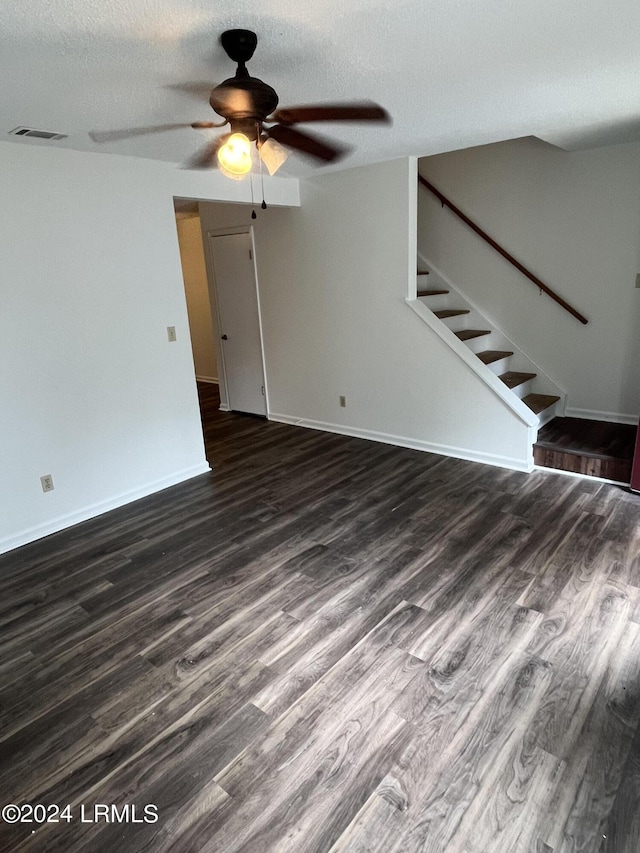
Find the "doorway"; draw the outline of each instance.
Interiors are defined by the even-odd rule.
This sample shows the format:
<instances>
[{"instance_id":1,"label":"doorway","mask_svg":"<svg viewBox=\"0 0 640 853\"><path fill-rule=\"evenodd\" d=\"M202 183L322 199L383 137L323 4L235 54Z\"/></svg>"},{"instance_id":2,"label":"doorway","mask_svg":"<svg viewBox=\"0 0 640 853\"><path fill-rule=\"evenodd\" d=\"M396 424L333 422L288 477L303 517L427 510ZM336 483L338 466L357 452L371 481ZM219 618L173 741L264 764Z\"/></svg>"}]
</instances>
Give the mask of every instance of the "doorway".
<instances>
[{"instance_id":1,"label":"doorway","mask_svg":"<svg viewBox=\"0 0 640 853\"><path fill-rule=\"evenodd\" d=\"M209 282L211 303L214 314L213 325L218 338L219 369L222 399L224 392L229 410L266 417L267 411L263 347L253 234L253 229L249 227L208 232L211 276Z\"/></svg>"},{"instance_id":2,"label":"doorway","mask_svg":"<svg viewBox=\"0 0 640 853\"><path fill-rule=\"evenodd\" d=\"M212 217L209 209L205 220L199 203L194 200L174 198L176 224L189 324L189 329L204 440L208 461L212 463L215 438L224 422L217 414L233 410L265 417L268 410L268 391L265 385L261 322L252 229L250 224L236 221L245 211L235 205L225 205L215 212L217 220L207 227ZM239 343L243 333L238 327L232 304L230 322L234 328L233 337L220 329L218 310L218 292L214 281L213 248L219 249L216 253L220 280L230 279L231 287L235 287L233 275L225 276L225 268L234 269L234 254L241 254L243 262L249 250L249 268L252 275L241 279L241 285L248 288L247 299L239 307L251 307L250 319L243 318L253 340L252 378L248 382L241 362L239 368L233 359L235 346L228 346L223 353L222 333L235 344ZM247 380L254 396L248 401L235 388L242 388L242 380ZM231 401L230 406L225 366L230 377ZM225 305L228 300L228 294L221 289L220 298ZM242 235L239 239L228 241L217 238ZM239 372L240 386L234 379ZM227 226L226 218L233 220Z\"/></svg>"}]
</instances>

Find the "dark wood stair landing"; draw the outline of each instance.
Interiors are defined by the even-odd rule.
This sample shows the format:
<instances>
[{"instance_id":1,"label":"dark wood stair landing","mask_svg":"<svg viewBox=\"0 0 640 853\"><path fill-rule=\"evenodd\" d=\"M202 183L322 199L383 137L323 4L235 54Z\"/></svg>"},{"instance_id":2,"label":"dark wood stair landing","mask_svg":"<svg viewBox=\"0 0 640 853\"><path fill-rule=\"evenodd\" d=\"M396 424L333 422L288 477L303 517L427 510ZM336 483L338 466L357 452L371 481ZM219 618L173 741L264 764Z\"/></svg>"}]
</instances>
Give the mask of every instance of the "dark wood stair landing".
<instances>
[{"instance_id":1,"label":"dark wood stair landing","mask_svg":"<svg viewBox=\"0 0 640 853\"><path fill-rule=\"evenodd\" d=\"M630 483L635 441L637 428L631 425L571 418L555 418L539 430L538 439L534 446L534 462L538 465L625 483Z\"/></svg>"}]
</instances>

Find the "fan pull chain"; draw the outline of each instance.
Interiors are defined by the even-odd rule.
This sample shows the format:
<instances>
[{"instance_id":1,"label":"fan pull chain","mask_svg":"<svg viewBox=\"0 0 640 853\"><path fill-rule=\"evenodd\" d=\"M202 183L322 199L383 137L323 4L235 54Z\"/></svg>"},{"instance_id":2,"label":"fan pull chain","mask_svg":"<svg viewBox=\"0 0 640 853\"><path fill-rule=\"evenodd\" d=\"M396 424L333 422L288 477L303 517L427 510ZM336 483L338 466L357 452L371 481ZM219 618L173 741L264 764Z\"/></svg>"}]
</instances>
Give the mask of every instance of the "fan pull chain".
<instances>
[{"instance_id":1,"label":"fan pull chain","mask_svg":"<svg viewBox=\"0 0 640 853\"><path fill-rule=\"evenodd\" d=\"M264 176L262 166L262 159L260 156L260 176L261 180L262 200L261 207L264 211L268 208L264 197Z\"/></svg>"},{"instance_id":2,"label":"fan pull chain","mask_svg":"<svg viewBox=\"0 0 640 853\"><path fill-rule=\"evenodd\" d=\"M262 162L260 154L260 147L261 143L260 136L260 126L258 122L256 122L256 148L258 152L258 156L260 172L261 174L261 166ZM251 188L251 194L253 210L252 209L251 217L254 221L257 217L255 209L253 190L253 182L252 175L250 172Z\"/></svg>"},{"instance_id":3,"label":"fan pull chain","mask_svg":"<svg viewBox=\"0 0 640 853\"><path fill-rule=\"evenodd\" d=\"M259 158L259 165L261 185L262 196L262 200L261 207L264 211L268 208L264 197L264 184L263 163L260 150L262 146L261 129L259 124L257 124L257 137L258 143L257 143Z\"/></svg>"},{"instance_id":4,"label":"fan pull chain","mask_svg":"<svg viewBox=\"0 0 640 853\"><path fill-rule=\"evenodd\" d=\"M253 209L251 215L252 220L257 218L255 208L254 198L253 181L253 177L250 172L249 177L251 189L251 202Z\"/></svg>"}]
</instances>

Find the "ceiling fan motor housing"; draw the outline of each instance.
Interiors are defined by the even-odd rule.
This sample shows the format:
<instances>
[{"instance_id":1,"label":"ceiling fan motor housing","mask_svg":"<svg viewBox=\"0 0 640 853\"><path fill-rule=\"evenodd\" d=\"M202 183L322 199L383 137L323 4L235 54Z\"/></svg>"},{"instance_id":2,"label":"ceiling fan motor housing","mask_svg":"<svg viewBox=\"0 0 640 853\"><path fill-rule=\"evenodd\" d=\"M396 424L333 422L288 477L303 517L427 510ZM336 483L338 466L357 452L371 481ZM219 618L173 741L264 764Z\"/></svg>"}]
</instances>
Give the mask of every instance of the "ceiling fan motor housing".
<instances>
[{"instance_id":1,"label":"ceiling fan motor housing","mask_svg":"<svg viewBox=\"0 0 640 853\"><path fill-rule=\"evenodd\" d=\"M224 81L211 92L210 103L213 110L231 122L235 120L251 118L255 121L263 121L276 110L279 100L276 91L270 86L259 79L250 76L246 69L239 69L235 76ZM234 108L232 99L228 102L224 95L224 90L241 90L247 92L249 96L248 101L251 105L250 109ZM218 89L223 93L222 99L217 95Z\"/></svg>"},{"instance_id":2,"label":"ceiling fan motor housing","mask_svg":"<svg viewBox=\"0 0 640 853\"><path fill-rule=\"evenodd\" d=\"M249 121L262 122L275 111L279 101L278 95L273 88L259 79L249 75L245 65L252 57L257 45L257 35L249 30L236 29L223 32L220 38L221 43L227 54L238 66L234 77L226 80L211 92L210 105L214 111L225 118L234 128ZM247 93L248 97L244 98L229 97L227 93L240 91Z\"/></svg>"}]
</instances>

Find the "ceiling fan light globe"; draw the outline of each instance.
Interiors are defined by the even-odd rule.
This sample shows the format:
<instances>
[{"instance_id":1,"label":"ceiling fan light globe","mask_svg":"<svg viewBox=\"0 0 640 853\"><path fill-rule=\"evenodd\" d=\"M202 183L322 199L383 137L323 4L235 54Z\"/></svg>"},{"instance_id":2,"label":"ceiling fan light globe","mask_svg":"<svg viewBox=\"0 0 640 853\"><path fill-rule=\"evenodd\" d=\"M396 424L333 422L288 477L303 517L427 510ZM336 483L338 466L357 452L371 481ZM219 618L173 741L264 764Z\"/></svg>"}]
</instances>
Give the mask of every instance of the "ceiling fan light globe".
<instances>
[{"instance_id":1,"label":"ceiling fan light globe","mask_svg":"<svg viewBox=\"0 0 640 853\"><path fill-rule=\"evenodd\" d=\"M283 163L287 160L289 153L286 149L273 139L269 138L262 143L259 149L260 157L266 166L270 176L274 175Z\"/></svg>"},{"instance_id":2,"label":"ceiling fan light globe","mask_svg":"<svg viewBox=\"0 0 640 853\"><path fill-rule=\"evenodd\" d=\"M217 153L218 162L220 169L224 175L233 179L239 180L243 178L251 171L252 165L252 154L251 143L247 136L241 133L233 133L219 149Z\"/></svg>"}]
</instances>

